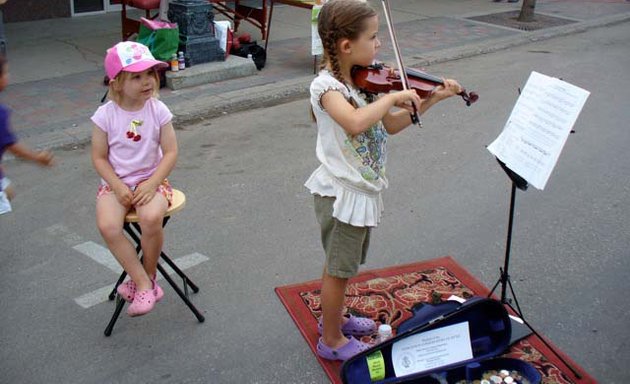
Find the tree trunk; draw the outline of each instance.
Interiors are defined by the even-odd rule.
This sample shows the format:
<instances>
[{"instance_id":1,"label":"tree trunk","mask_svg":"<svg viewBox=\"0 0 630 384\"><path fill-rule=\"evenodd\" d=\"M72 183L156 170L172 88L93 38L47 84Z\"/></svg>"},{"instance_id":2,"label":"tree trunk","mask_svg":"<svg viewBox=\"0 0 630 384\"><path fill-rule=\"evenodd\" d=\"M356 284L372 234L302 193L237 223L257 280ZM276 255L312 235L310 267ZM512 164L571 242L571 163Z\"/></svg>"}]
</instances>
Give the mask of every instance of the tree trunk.
<instances>
[{"instance_id":1,"label":"tree trunk","mask_svg":"<svg viewBox=\"0 0 630 384\"><path fill-rule=\"evenodd\" d=\"M532 22L534 19L534 12L535 8L536 0L523 0L522 8L518 17L517 20L521 22Z\"/></svg>"}]
</instances>

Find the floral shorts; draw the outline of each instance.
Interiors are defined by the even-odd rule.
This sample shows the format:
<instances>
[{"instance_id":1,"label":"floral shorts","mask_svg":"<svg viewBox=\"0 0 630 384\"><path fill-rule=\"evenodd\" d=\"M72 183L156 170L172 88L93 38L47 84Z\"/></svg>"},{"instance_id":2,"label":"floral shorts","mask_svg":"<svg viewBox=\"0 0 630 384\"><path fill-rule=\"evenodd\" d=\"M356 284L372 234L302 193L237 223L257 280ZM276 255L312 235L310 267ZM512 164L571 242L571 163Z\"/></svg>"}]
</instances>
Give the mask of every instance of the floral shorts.
<instances>
[{"instance_id":1,"label":"floral shorts","mask_svg":"<svg viewBox=\"0 0 630 384\"><path fill-rule=\"evenodd\" d=\"M157 186L156 192L162 194L166 198L169 208L172 204L173 196L173 192L172 187L167 179L164 179L161 184ZM97 199L106 194L113 193L113 191L108 184L100 184L96 195ZM131 186L132 191L136 189L139 185L145 181L143 181L132 187Z\"/></svg>"}]
</instances>

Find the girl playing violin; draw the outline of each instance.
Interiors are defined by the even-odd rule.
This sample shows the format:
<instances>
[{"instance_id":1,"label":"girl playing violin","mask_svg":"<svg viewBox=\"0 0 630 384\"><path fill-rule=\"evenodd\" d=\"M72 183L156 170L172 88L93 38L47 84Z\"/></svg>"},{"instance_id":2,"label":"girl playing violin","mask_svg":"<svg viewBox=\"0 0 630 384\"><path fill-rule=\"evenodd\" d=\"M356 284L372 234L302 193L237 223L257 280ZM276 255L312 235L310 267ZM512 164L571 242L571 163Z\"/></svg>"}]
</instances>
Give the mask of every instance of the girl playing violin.
<instances>
[{"instance_id":1,"label":"girl playing violin","mask_svg":"<svg viewBox=\"0 0 630 384\"><path fill-rule=\"evenodd\" d=\"M377 36L379 24L377 13L365 2L358 0L333 0L325 3L319 14L318 31L324 47L324 56L321 70L310 86L311 104L318 129L316 153L321 164L312 174L305 184L314 196L315 213L321 228L321 237L326 256L322 280L321 299L322 316L319 323L320 338L317 347L318 355L329 360L345 360L371 346L354 338L372 334L376 329L376 323L370 319L344 315L344 299L348 278L356 275L360 264L364 264L369 244L371 228L379 223L383 206L381 194L388 184L385 174L387 136L401 131L411 124L410 112L416 108L420 115L436 103L461 92L461 87L455 80L446 80L427 99L422 99L412 90L389 93L376 98L360 92L352 81L351 70L355 66L367 66L373 63L380 44ZM401 109L392 111L393 106Z\"/></svg>"}]
</instances>

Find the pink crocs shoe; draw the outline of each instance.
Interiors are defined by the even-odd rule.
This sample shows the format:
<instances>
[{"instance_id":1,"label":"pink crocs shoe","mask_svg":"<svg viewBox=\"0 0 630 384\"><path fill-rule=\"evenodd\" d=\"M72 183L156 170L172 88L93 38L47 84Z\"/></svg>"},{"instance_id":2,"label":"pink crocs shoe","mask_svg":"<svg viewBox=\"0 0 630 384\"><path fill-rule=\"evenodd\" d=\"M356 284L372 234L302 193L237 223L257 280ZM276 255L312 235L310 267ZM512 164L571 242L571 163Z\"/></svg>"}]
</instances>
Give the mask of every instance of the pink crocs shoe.
<instances>
[{"instance_id":1,"label":"pink crocs shoe","mask_svg":"<svg viewBox=\"0 0 630 384\"><path fill-rule=\"evenodd\" d=\"M129 280L117 286L117 293L126 301L131 303L134 299L137 289L135 282L133 280ZM163 298L164 294L163 289L158 285L156 281L156 277L152 277L152 281L154 285L154 294L157 303Z\"/></svg>"},{"instance_id":2,"label":"pink crocs shoe","mask_svg":"<svg viewBox=\"0 0 630 384\"><path fill-rule=\"evenodd\" d=\"M135 296L132 303L129 306L127 310L127 314L132 317L139 316L143 315L151 311L154 307L156 302L155 290L155 283L154 285L154 289L144 290L136 292Z\"/></svg>"},{"instance_id":3,"label":"pink crocs shoe","mask_svg":"<svg viewBox=\"0 0 630 384\"><path fill-rule=\"evenodd\" d=\"M154 277L152 280L154 287L154 293L156 302L158 302L162 299L164 295L164 291L163 290L157 283Z\"/></svg>"},{"instance_id":4,"label":"pink crocs shoe","mask_svg":"<svg viewBox=\"0 0 630 384\"><path fill-rule=\"evenodd\" d=\"M137 288L135 283L133 280L129 280L123 283L122 283L118 286L116 290L117 292L124 300L128 302L132 302L136 293Z\"/></svg>"}]
</instances>

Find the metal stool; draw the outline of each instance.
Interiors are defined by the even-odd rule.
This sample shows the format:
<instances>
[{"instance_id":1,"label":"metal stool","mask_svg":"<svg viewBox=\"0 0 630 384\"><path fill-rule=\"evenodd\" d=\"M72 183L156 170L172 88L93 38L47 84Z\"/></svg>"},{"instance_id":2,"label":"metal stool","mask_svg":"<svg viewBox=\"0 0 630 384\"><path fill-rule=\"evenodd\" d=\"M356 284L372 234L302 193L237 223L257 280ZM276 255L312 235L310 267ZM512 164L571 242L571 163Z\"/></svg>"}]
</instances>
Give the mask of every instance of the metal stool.
<instances>
[{"instance_id":1,"label":"metal stool","mask_svg":"<svg viewBox=\"0 0 630 384\"><path fill-rule=\"evenodd\" d=\"M188 286L196 293L200 290L162 250L160 257L167 264L182 278L183 284L183 291L175 281L174 282L159 262L157 265L157 269L164 278L172 287L197 318L199 322L204 322L205 318L192 303L188 297L189 295ZM125 216L124 229L136 246L136 253L141 254L141 244L140 240L141 234L141 230L138 217L134 209ZM109 296L109 300L117 299L115 311L111 319L104 332L105 336L110 336L114 326L126 302L125 300L118 296L116 290L126 277L127 273L123 271ZM165 213L162 226L164 229L171 216L183 209L185 205L185 196L183 192L173 189L173 200L171 205Z\"/></svg>"}]
</instances>

